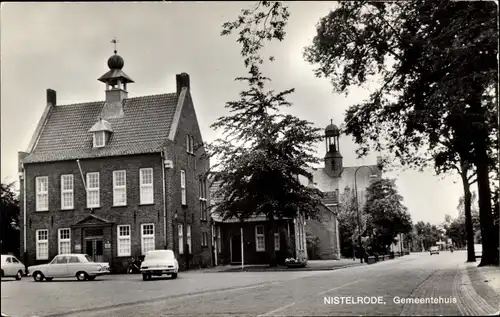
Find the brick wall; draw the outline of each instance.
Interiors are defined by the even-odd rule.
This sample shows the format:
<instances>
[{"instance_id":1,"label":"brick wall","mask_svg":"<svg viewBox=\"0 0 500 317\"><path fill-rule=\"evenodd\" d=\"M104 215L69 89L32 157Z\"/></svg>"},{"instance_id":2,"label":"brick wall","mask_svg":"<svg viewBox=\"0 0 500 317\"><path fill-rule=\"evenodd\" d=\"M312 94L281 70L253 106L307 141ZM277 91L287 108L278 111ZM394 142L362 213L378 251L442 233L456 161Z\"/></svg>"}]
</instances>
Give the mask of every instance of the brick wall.
<instances>
[{"instance_id":1,"label":"brick wall","mask_svg":"<svg viewBox=\"0 0 500 317\"><path fill-rule=\"evenodd\" d=\"M338 235L337 234L338 227L336 223L338 218L329 210L325 206L321 206L320 209L321 221L311 219L307 220L306 231L313 236L319 239L318 247L312 259L330 260L331 259L340 259Z\"/></svg>"},{"instance_id":2,"label":"brick wall","mask_svg":"<svg viewBox=\"0 0 500 317\"><path fill-rule=\"evenodd\" d=\"M187 254L179 255L178 232L178 224L183 224L184 228L184 244L187 240L186 231L186 225L191 224L192 254L189 258L189 268L204 266L208 266L212 265L212 239L210 218L209 214L206 221L200 219L201 211L199 187L199 177L209 169L209 161L201 156L204 152L204 148L198 146L203 142L197 120L195 110L191 96L187 94L179 120L177 131L173 142L168 142L165 156L174 162L174 168L166 171L168 174L166 187L171 199L166 203L172 211L172 217L167 220L167 228L172 228L169 238L169 243L178 257L179 264L181 268L186 269ZM184 170L186 174L186 198L187 202L186 206L181 206L181 170ZM194 155L187 152L186 135L194 136L194 145L195 151ZM208 246L201 246L202 232L207 234ZM208 187L206 190L208 197Z\"/></svg>"}]
</instances>

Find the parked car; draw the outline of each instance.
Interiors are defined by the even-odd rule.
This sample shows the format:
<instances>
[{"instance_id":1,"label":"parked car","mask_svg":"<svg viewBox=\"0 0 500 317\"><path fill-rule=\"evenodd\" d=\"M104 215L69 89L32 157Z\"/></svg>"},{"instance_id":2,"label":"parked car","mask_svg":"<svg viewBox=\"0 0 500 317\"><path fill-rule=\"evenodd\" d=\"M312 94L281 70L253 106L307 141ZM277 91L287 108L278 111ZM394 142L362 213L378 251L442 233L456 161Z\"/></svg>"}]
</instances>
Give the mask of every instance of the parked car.
<instances>
[{"instance_id":1,"label":"parked car","mask_svg":"<svg viewBox=\"0 0 500 317\"><path fill-rule=\"evenodd\" d=\"M144 281L151 280L152 276L160 276L163 274L169 274L173 279L177 278L179 265L172 250L154 250L146 253L144 260L141 264L141 268L140 268Z\"/></svg>"},{"instance_id":2,"label":"parked car","mask_svg":"<svg viewBox=\"0 0 500 317\"><path fill-rule=\"evenodd\" d=\"M10 255L1 255L1 277L13 277L17 280L21 280L25 269L25 265L14 256Z\"/></svg>"},{"instance_id":3,"label":"parked car","mask_svg":"<svg viewBox=\"0 0 500 317\"><path fill-rule=\"evenodd\" d=\"M40 282L44 280L50 281L54 278L62 278L75 277L80 281L93 280L98 276L110 273L109 268L109 263L101 262L94 262L91 257L85 254L62 254L56 256L50 263L46 264L31 266L28 269L28 274L33 276L34 280Z\"/></svg>"},{"instance_id":4,"label":"parked car","mask_svg":"<svg viewBox=\"0 0 500 317\"><path fill-rule=\"evenodd\" d=\"M432 246L431 248L430 246L429 252L430 250L430 255L435 254L439 254L439 247L437 246Z\"/></svg>"},{"instance_id":5,"label":"parked car","mask_svg":"<svg viewBox=\"0 0 500 317\"><path fill-rule=\"evenodd\" d=\"M478 257L482 257L482 244L474 244L474 249L475 257L478 258Z\"/></svg>"}]
</instances>

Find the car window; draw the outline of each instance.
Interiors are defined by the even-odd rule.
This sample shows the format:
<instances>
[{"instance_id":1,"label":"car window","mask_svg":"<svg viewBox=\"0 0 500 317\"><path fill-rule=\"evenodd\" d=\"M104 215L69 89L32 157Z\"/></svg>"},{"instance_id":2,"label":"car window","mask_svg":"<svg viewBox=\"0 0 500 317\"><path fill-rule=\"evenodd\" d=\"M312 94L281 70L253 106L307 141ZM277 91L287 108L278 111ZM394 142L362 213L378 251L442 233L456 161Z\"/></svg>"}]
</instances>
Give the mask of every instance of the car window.
<instances>
[{"instance_id":1,"label":"car window","mask_svg":"<svg viewBox=\"0 0 500 317\"><path fill-rule=\"evenodd\" d=\"M21 263L14 257L12 257L12 262L15 263Z\"/></svg>"},{"instance_id":2,"label":"car window","mask_svg":"<svg viewBox=\"0 0 500 317\"><path fill-rule=\"evenodd\" d=\"M7 257L6 259L6 263L11 263L11 257Z\"/></svg>"},{"instance_id":3,"label":"car window","mask_svg":"<svg viewBox=\"0 0 500 317\"><path fill-rule=\"evenodd\" d=\"M93 262L93 260L90 256L86 255L85 254L85 258L86 258L88 262Z\"/></svg>"},{"instance_id":4,"label":"car window","mask_svg":"<svg viewBox=\"0 0 500 317\"><path fill-rule=\"evenodd\" d=\"M70 257L69 258L69 263L80 263L80 261L78 257L76 256L72 256Z\"/></svg>"},{"instance_id":5,"label":"car window","mask_svg":"<svg viewBox=\"0 0 500 317\"><path fill-rule=\"evenodd\" d=\"M67 257L63 256L60 256L56 258L54 263L57 264L63 264L67 263Z\"/></svg>"}]
</instances>

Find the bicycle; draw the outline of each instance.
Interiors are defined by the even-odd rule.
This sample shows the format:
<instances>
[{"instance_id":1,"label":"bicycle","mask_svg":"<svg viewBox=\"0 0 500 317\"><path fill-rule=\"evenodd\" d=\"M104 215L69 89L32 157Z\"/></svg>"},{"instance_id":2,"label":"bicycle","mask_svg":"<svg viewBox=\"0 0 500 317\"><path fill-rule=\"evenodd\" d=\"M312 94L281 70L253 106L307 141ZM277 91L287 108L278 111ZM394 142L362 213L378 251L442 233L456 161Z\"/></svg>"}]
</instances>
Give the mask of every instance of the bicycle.
<instances>
[{"instance_id":1,"label":"bicycle","mask_svg":"<svg viewBox=\"0 0 500 317\"><path fill-rule=\"evenodd\" d=\"M142 262L140 259L134 258L133 257L132 262L128 267L127 270L127 274L136 274L140 273L140 267Z\"/></svg>"}]
</instances>

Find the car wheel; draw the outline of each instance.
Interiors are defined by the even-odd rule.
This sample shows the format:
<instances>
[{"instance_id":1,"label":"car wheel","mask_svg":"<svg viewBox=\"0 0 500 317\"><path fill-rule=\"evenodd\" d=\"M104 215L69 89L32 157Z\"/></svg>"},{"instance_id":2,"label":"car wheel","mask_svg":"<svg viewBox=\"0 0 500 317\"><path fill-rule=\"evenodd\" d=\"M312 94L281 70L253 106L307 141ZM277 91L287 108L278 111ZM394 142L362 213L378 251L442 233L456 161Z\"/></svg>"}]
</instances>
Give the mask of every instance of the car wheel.
<instances>
[{"instance_id":1,"label":"car wheel","mask_svg":"<svg viewBox=\"0 0 500 317\"><path fill-rule=\"evenodd\" d=\"M80 271L81 272L77 272L76 276L79 282L80 281L84 281L88 279L88 276L86 272Z\"/></svg>"},{"instance_id":2,"label":"car wheel","mask_svg":"<svg viewBox=\"0 0 500 317\"><path fill-rule=\"evenodd\" d=\"M34 273L33 276L34 280L38 282L42 282L44 278L44 275L40 272L38 271Z\"/></svg>"},{"instance_id":3,"label":"car wheel","mask_svg":"<svg viewBox=\"0 0 500 317\"><path fill-rule=\"evenodd\" d=\"M147 273L144 273L143 276L143 281L146 281L151 280L152 276L151 278L151 274Z\"/></svg>"},{"instance_id":4,"label":"car wheel","mask_svg":"<svg viewBox=\"0 0 500 317\"><path fill-rule=\"evenodd\" d=\"M23 275L21 270L19 270L16 275L15 278L16 280L20 280L22 279L22 275Z\"/></svg>"},{"instance_id":5,"label":"car wheel","mask_svg":"<svg viewBox=\"0 0 500 317\"><path fill-rule=\"evenodd\" d=\"M96 279L96 276L90 276L89 275L88 280L93 281Z\"/></svg>"},{"instance_id":6,"label":"car wheel","mask_svg":"<svg viewBox=\"0 0 500 317\"><path fill-rule=\"evenodd\" d=\"M172 279L176 279L178 275L178 273L174 273L171 275Z\"/></svg>"}]
</instances>

